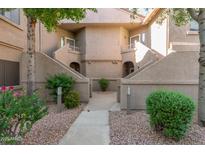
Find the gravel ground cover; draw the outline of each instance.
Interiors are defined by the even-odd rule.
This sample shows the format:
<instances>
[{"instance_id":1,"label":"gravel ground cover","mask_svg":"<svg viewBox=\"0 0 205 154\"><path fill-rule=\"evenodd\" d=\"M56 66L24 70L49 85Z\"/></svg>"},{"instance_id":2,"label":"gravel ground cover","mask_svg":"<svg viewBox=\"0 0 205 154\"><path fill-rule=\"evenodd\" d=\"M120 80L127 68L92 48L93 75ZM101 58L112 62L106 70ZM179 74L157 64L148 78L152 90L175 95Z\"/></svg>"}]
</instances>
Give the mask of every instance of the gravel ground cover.
<instances>
[{"instance_id":1,"label":"gravel ground cover","mask_svg":"<svg viewBox=\"0 0 205 154\"><path fill-rule=\"evenodd\" d=\"M58 144L59 140L63 137L66 132L67 132L71 125L75 120L84 108L85 104L81 104L79 107L72 109L66 109L65 107L61 113L57 113L56 111L57 109L55 104L49 104L48 107L49 114L44 117L35 123L32 128L31 131L26 134L22 142L22 144L36 144L40 145L45 144Z\"/></svg>"},{"instance_id":2,"label":"gravel ground cover","mask_svg":"<svg viewBox=\"0 0 205 154\"><path fill-rule=\"evenodd\" d=\"M186 144L184 145L191 144L205 144L205 130L204 126L203 128L197 125L198 124L193 124L187 134L183 139L178 142L175 141L171 139L166 138L162 135L159 133L157 133L150 128L148 116L145 112L146 111L136 111L132 113L127 115L125 111L114 111L109 113L110 133L110 140L111 140L110 144L119 145L126 144L124 145L131 144L140 144L138 145L147 144Z\"/></svg>"}]
</instances>

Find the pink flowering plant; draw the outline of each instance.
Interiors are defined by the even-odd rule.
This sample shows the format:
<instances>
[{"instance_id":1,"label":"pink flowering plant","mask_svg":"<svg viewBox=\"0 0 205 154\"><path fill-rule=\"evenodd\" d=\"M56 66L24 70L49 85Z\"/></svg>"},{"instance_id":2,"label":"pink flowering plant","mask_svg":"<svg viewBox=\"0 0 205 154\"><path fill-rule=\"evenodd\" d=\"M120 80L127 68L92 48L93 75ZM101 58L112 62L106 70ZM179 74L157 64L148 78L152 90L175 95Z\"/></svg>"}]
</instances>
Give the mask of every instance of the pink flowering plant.
<instances>
[{"instance_id":1,"label":"pink flowering plant","mask_svg":"<svg viewBox=\"0 0 205 154\"><path fill-rule=\"evenodd\" d=\"M20 138L21 139L25 134L27 132L30 130L33 124L47 114L47 108L44 104L39 98L35 92L32 96L28 96L26 95L21 91L15 91L13 86L8 87L2 86L0 90L0 144L20 144L21 142Z\"/></svg>"}]
</instances>

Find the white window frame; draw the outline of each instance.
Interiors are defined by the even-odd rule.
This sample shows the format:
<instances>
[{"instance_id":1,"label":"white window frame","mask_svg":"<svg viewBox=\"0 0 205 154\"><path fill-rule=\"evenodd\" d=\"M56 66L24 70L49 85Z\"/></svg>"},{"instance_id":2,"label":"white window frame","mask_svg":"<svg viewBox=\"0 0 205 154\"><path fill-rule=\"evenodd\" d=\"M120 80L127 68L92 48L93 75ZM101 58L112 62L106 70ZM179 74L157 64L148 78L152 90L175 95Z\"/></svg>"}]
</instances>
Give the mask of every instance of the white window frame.
<instances>
[{"instance_id":1,"label":"white window frame","mask_svg":"<svg viewBox=\"0 0 205 154\"><path fill-rule=\"evenodd\" d=\"M196 22L194 23L197 24L197 22L193 20L191 22L190 20L189 27L189 31L198 32L199 30L199 26L198 24L198 29L190 29L192 28L191 25L192 22Z\"/></svg>"},{"instance_id":2,"label":"white window frame","mask_svg":"<svg viewBox=\"0 0 205 154\"><path fill-rule=\"evenodd\" d=\"M198 35L199 33L199 26L197 31L197 29L194 29L196 30L191 29L191 21L189 24L189 28L187 32L187 35Z\"/></svg>"},{"instance_id":3,"label":"white window frame","mask_svg":"<svg viewBox=\"0 0 205 154\"><path fill-rule=\"evenodd\" d=\"M131 39L138 36L139 38L139 42L140 40L140 34L137 34L130 37L130 43L129 44L131 45L129 45L131 49L132 44L131 43Z\"/></svg>"},{"instance_id":4,"label":"white window frame","mask_svg":"<svg viewBox=\"0 0 205 154\"><path fill-rule=\"evenodd\" d=\"M70 40L74 42L74 49L75 47L75 39L73 39L69 37L63 36L65 37L61 37L61 47L65 46L66 44L65 45L66 41L66 40Z\"/></svg>"},{"instance_id":5,"label":"white window frame","mask_svg":"<svg viewBox=\"0 0 205 154\"><path fill-rule=\"evenodd\" d=\"M146 33L144 32L140 34L140 41L141 43L145 44L145 41L146 41ZM143 37L145 37L143 38ZM144 39L144 40L143 40Z\"/></svg>"},{"instance_id":6,"label":"white window frame","mask_svg":"<svg viewBox=\"0 0 205 154\"><path fill-rule=\"evenodd\" d=\"M66 40L70 40L74 42L74 48L75 46L75 39L73 39L69 37L64 37L66 43Z\"/></svg>"}]
</instances>

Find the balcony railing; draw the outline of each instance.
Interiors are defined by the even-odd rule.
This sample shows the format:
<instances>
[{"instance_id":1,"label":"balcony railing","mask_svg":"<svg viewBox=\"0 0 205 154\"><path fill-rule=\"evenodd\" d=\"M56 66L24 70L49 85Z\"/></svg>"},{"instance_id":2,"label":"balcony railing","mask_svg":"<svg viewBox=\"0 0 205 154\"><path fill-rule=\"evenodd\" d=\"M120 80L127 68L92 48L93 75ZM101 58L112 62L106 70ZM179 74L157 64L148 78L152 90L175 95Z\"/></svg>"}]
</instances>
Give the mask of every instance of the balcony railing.
<instances>
[{"instance_id":1,"label":"balcony railing","mask_svg":"<svg viewBox=\"0 0 205 154\"><path fill-rule=\"evenodd\" d=\"M72 50L73 51L75 51L80 52L80 48L76 46L68 45L68 48Z\"/></svg>"},{"instance_id":2,"label":"balcony railing","mask_svg":"<svg viewBox=\"0 0 205 154\"><path fill-rule=\"evenodd\" d=\"M125 48L121 48L121 52L124 53L122 52L127 52L136 51L137 47L136 48L136 43L135 45L134 43L129 45Z\"/></svg>"}]
</instances>

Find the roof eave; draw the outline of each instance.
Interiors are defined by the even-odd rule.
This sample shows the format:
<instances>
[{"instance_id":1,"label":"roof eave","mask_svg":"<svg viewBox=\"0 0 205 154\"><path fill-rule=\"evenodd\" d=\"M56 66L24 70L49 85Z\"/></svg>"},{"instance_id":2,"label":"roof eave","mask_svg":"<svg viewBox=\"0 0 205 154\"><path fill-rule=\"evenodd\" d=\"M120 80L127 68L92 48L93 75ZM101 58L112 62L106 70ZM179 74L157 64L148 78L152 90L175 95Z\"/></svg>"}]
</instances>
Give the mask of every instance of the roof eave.
<instances>
[{"instance_id":1,"label":"roof eave","mask_svg":"<svg viewBox=\"0 0 205 154\"><path fill-rule=\"evenodd\" d=\"M152 24L154 22L164 9L162 8L156 8L154 9L147 15L143 21L143 25Z\"/></svg>"}]
</instances>

